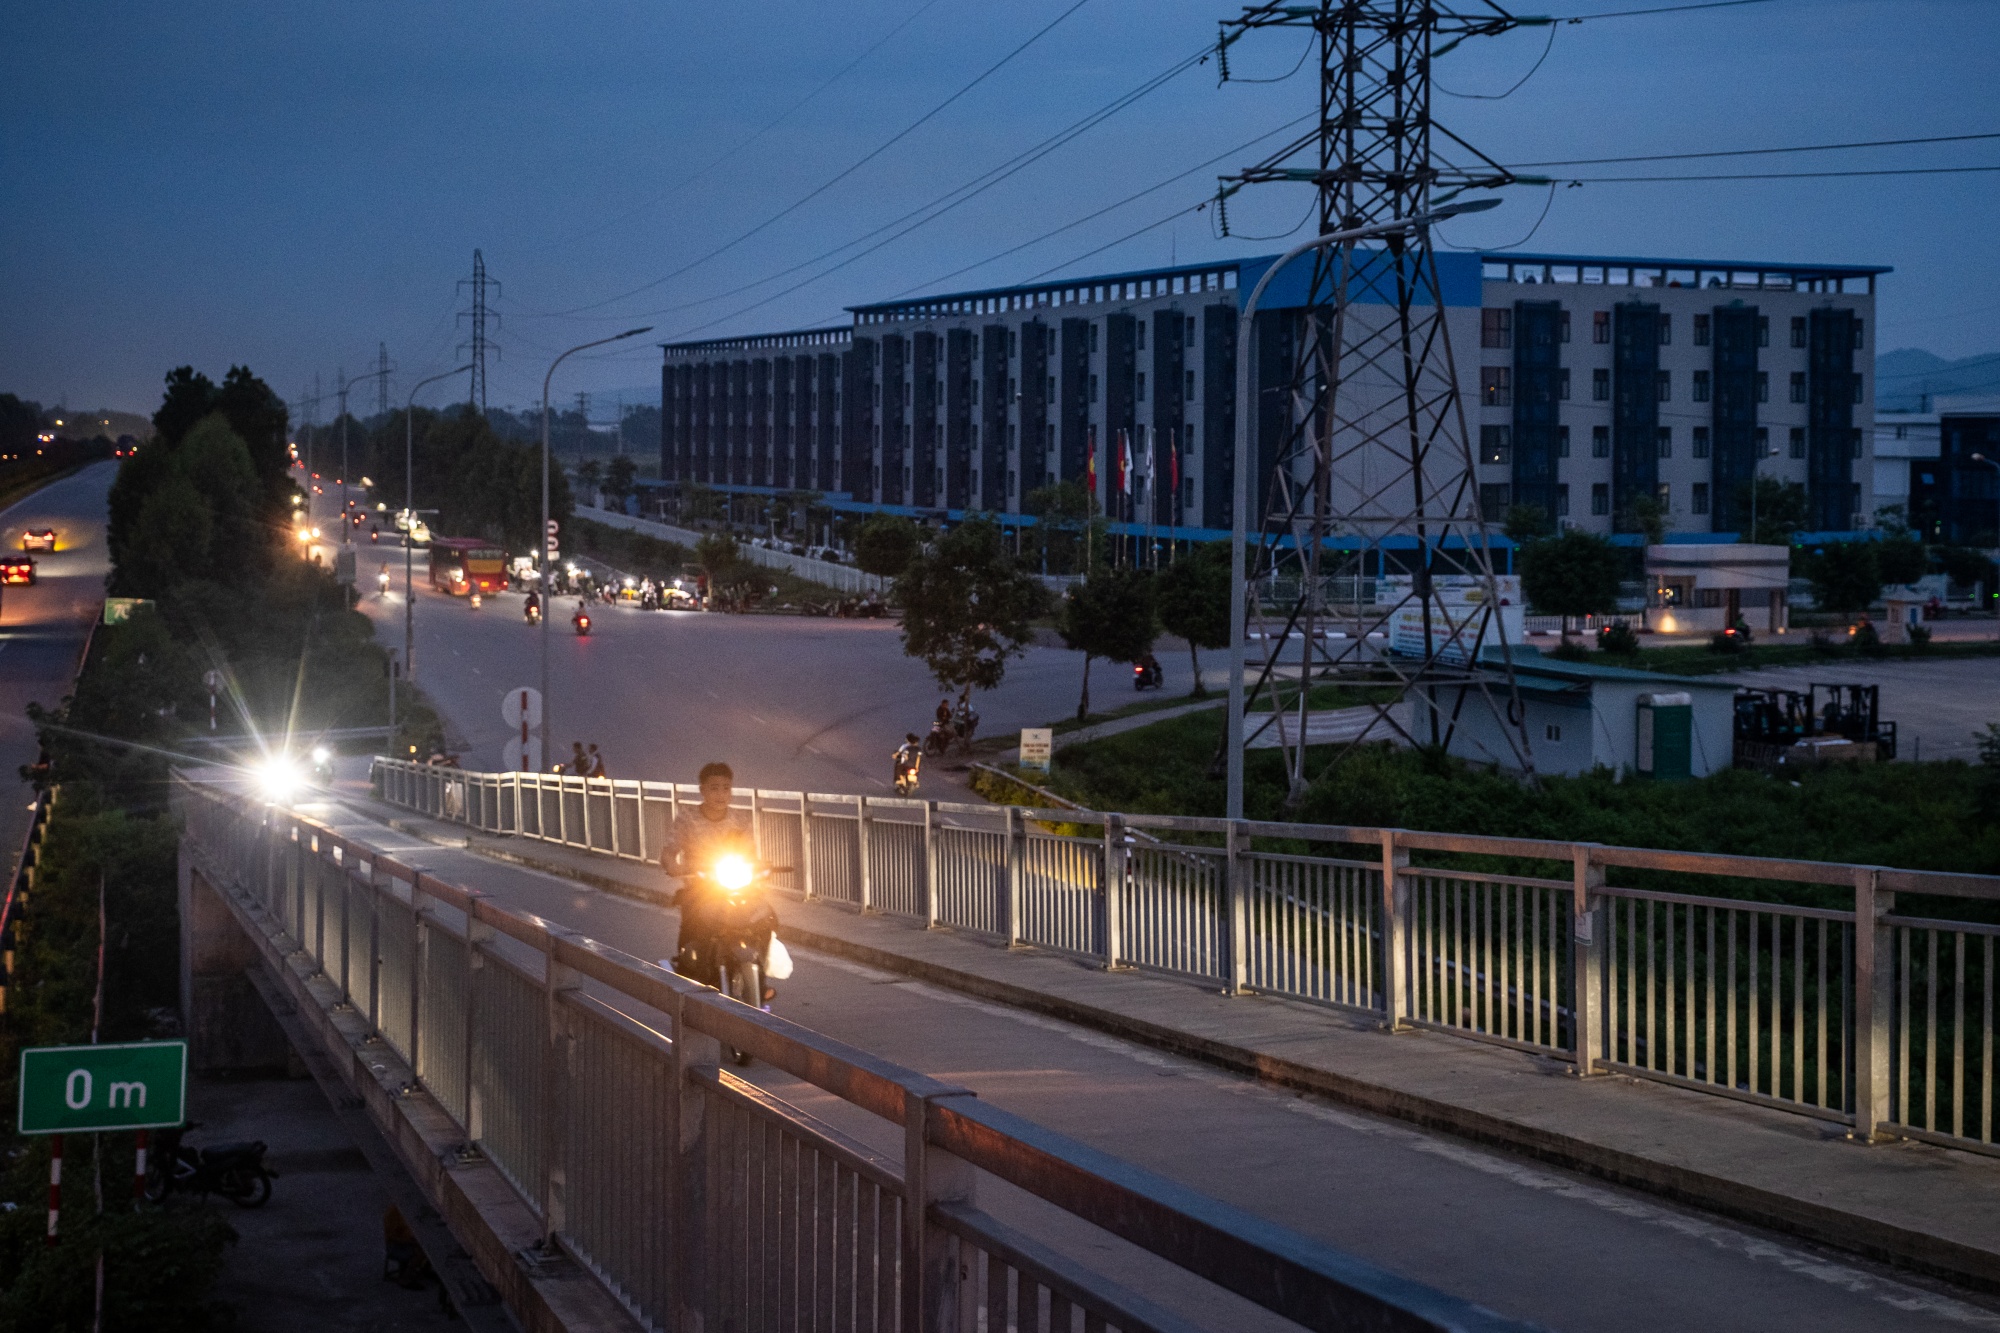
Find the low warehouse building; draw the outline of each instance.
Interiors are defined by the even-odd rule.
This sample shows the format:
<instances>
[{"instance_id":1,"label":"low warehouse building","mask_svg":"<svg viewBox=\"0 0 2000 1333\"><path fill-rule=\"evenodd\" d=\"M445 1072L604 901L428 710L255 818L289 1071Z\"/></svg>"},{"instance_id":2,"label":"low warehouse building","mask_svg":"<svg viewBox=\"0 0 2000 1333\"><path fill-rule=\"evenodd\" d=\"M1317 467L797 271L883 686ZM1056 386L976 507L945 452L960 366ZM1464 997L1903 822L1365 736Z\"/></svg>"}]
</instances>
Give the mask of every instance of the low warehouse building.
<instances>
[{"instance_id":1,"label":"low warehouse building","mask_svg":"<svg viewBox=\"0 0 2000 1333\"><path fill-rule=\"evenodd\" d=\"M1514 649L1514 669L1536 773L1577 776L1602 768L1639 778L1669 781L1703 777L1733 765L1733 686L1699 679L1544 657L1529 649ZM1471 761L1519 770L1518 738L1503 734L1501 720L1485 707L1458 707L1458 688L1438 689L1433 696L1442 726L1457 711L1456 723L1451 729L1450 752ZM1496 669L1492 683L1497 700L1504 699L1505 679Z\"/></svg>"}]
</instances>

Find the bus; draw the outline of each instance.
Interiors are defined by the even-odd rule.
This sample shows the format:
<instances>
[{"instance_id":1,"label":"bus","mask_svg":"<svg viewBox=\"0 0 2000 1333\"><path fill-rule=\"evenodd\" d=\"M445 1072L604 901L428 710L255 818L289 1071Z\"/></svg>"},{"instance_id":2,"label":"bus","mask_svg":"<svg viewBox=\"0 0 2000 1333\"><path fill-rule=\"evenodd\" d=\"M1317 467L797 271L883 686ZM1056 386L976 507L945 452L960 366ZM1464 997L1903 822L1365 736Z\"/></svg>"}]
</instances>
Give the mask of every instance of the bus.
<instances>
[{"instance_id":1,"label":"bus","mask_svg":"<svg viewBox=\"0 0 2000 1333\"><path fill-rule=\"evenodd\" d=\"M450 595L489 594L505 591L508 586L506 551L496 545L479 539L434 537L430 544L430 578L434 587Z\"/></svg>"}]
</instances>

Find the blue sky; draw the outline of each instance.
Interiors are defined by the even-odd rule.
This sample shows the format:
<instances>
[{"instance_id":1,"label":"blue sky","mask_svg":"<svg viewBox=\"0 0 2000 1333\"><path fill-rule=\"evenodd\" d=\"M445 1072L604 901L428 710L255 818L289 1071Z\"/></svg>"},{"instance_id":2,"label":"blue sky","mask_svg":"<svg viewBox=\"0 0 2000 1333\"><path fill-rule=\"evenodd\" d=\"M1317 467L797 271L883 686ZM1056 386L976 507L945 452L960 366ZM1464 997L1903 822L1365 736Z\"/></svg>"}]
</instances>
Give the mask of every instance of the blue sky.
<instances>
[{"instance_id":1,"label":"blue sky","mask_svg":"<svg viewBox=\"0 0 2000 1333\"><path fill-rule=\"evenodd\" d=\"M169 366L250 363L288 397L341 366L355 374L385 341L402 382L455 365L457 290L477 246L502 286L490 401L527 405L553 352L586 338L649 322L661 332L617 353L565 365L557 394L650 383L655 341L834 321L843 305L918 289L1262 134L1312 107L1311 67L1286 81L1216 85L1212 63L1193 70L938 222L796 291L798 276L721 297L862 234L1012 156L1212 41L1225 3L1089 0L1018 57L879 157L756 236L679 277L617 301L764 220L914 121L1076 1L871 0L693 5L682 0L281 5L205 0L174 6L18 0L0 15L11 74L0 90L0 387L51 402L150 410ZM1987 0L1774 0L1741 7L1560 26L1535 76L1502 101L1439 97L1440 121L1505 163L2000 131L2000 5ZM1589 186L1548 192L1510 189L1505 207L1446 229L1452 243L1552 251L1894 264L1881 289L1880 344L1961 356L2000 348L2000 173L1956 176ZM1055 238L950 280L944 289L996 285L1035 276L1195 202L1251 150ZM1218 240L1208 213L1187 215L1065 269L1079 273L1273 250L1275 241ZM1462 93L1504 92L1535 64L1549 38L1543 28L1469 43L1440 62L1438 85ZM1752 159L1752 169L1794 170L2000 164L1999 141ZM1307 209L1304 187L1271 186L1231 201L1231 225L1243 234L1285 233ZM1303 50L1303 33L1251 37L1231 52L1237 76L1284 76ZM1566 15L1643 7L1642 0L1551 0L1543 11ZM755 132L880 40L881 46L773 130ZM1735 169L1734 164L1574 169L1580 175Z\"/></svg>"}]
</instances>

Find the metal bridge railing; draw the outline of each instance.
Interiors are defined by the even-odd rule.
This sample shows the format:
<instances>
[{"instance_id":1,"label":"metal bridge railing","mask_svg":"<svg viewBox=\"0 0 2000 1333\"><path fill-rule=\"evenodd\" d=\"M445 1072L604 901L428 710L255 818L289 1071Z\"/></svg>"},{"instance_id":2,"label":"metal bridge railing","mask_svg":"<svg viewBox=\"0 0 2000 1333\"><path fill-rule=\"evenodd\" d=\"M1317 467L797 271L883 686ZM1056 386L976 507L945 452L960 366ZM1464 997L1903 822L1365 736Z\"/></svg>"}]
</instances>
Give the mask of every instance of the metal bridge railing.
<instances>
[{"instance_id":1,"label":"metal bridge railing","mask_svg":"<svg viewBox=\"0 0 2000 1333\"><path fill-rule=\"evenodd\" d=\"M189 865L290 951L302 949L535 1213L548 1241L566 1248L647 1328L867 1328L893 1333L1073 1333L1082 1329L1183 1333L1192 1323L1095 1269L1115 1236L1153 1257L1129 1261L1151 1290L1164 1264L1308 1329L1506 1329L1520 1326L1380 1270L985 1104L972 1093L882 1061L546 921L512 911L300 815L260 805L229 781L182 773L175 783ZM880 1151L728 1071L721 1056L733 1046L901 1129L901 1152ZM1056 1230L1086 1238L1069 1254L982 1209L979 1197L982 1174L1025 1193L1038 1220L1074 1219Z\"/></svg>"},{"instance_id":2,"label":"metal bridge railing","mask_svg":"<svg viewBox=\"0 0 2000 1333\"><path fill-rule=\"evenodd\" d=\"M2000 877L1375 828L1112 814L760 790L741 792L766 858L799 867L791 890L815 898L1094 959L1107 968L1139 968L1374 1014L1388 1027L1418 1026L1566 1058L1587 1074L1611 1070L1853 1125L1858 1137L1909 1136L1998 1155L1994 1015L2000 926L1894 913L1898 895L2000 902ZM641 861L656 855L670 821L699 795L694 786L523 773L475 773L384 759L374 765L375 788L388 802L480 828ZM1836 909L1610 885L1610 869L1831 889L1850 904ZM1565 879L1415 865L1416 853L1568 867ZM546 823L514 819L511 810L550 810ZM1301 844L1346 855L1301 854Z\"/></svg>"}]
</instances>

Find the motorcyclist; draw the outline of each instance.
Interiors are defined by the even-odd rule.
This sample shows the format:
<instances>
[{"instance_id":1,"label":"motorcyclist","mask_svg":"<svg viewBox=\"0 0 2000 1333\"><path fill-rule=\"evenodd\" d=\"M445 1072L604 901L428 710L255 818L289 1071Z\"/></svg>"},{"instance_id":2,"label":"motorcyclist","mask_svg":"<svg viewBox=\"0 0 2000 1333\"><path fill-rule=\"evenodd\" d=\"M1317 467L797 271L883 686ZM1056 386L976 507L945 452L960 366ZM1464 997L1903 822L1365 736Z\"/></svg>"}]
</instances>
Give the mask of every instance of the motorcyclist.
<instances>
[{"instance_id":1,"label":"motorcyclist","mask_svg":"<svg viewBox=\"0 0 2000 1333\"><path fill-rule=\"evenodd\" d=\"M681 912L673 962L674 971L704 984L716 985L720 979L712 950L689 950L712 938L718 928L721 890L700 874L724 855L734 854L754 863L756 856L755 838L747 812L732 808L733 772L726 763L712 762L703 766L698 775L701 802L677 816L660 853L661 868L668 877L683 881L671 899ZM777 924L776 913L765 903L764 909L766 933ZM762 1001L768 1007L777 994L767 979L763 989Z\"/></svg>"},{"instance_id":2,"label":"motorcyclist","mask_svg":"<svg viewBox=\"0 0 2000 1333\"><path fill-rule=\"evenodd\" d=\"M538 592L531 589L526 596L524 608L524 616L528 622L533 623L539 621L541 610L541 601Z\"/></svg>"},{"instance_id":3,"label":"motorcyclist","mask_svg":"<svg viewBox=\"0 0 2000 1333\"><path fill-rule=\"evenodd\" d=\"M391 574L388 566L385 562L378 575L377 582L380 595L386 596L390 589L391 583Z\"/></svg>"},{"instance_id":4,"label":"motorcyclist","mask_svg":"<svg viewBox=\"0 0 2000 1333\"><path fill-rule=\"evenodd\" d=\"M922 743L915 732L906 733L906 741L892 753L897 791L905 796L916 788L922 757Z\"/></svg>"}]
</instances>

